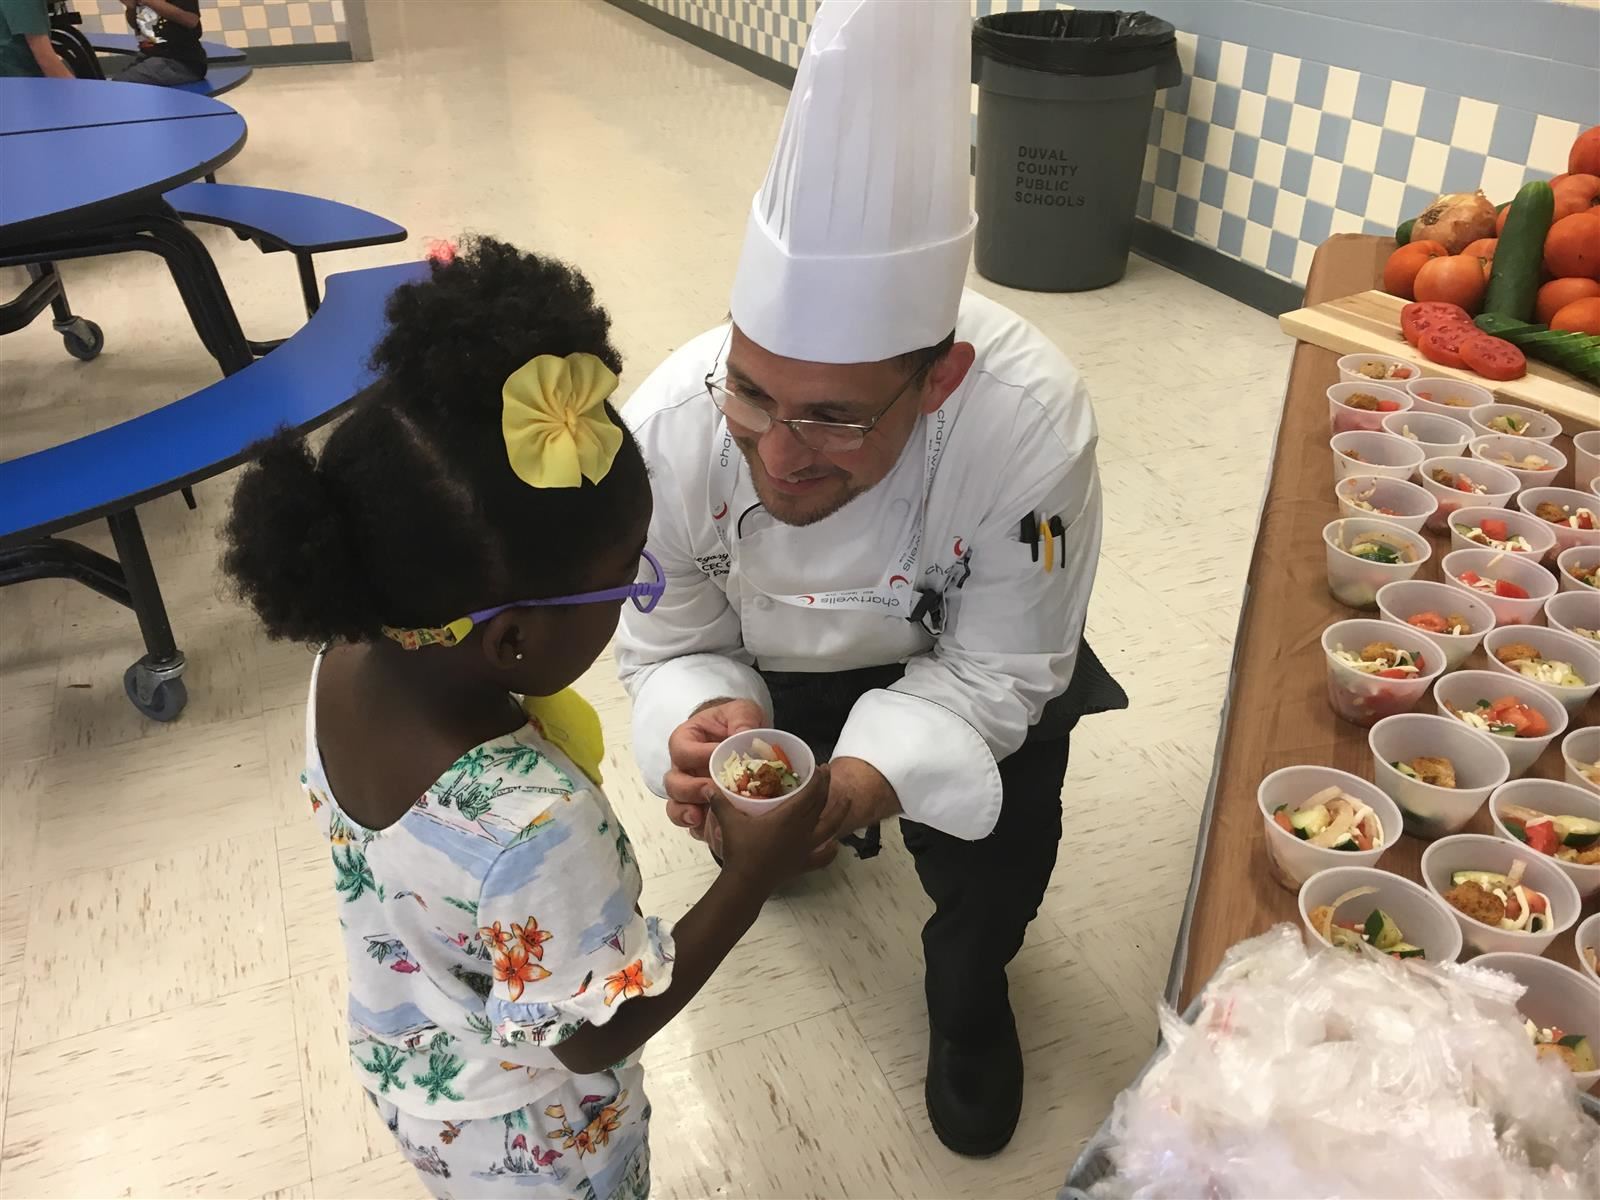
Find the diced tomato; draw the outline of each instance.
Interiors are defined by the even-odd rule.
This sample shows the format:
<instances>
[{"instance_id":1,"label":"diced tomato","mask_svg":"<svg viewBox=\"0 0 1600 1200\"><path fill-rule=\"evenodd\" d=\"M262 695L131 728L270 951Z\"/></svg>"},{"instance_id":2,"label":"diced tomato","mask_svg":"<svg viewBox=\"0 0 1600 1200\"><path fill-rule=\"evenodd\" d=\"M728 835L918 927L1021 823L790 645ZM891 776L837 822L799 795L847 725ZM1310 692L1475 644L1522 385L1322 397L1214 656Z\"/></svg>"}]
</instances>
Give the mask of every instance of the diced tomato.
<instances>
[{"instance_id":1,"label":"diced tomato","mask_svg":"<svg viewBox=\"0 0 1600 1200\"><path fill-rule=\"evenodd\" d=\"M1505 917L1514 922L1520 918L1522 911L1520 903L1515 892L1513 891L1508 894L1505 904Z\"/></svg>"},{"instance_id":2,"label":"diced tomato","mask_svg":"<svg viewBox=\"0 0 1600 1200\"><path fill-rule=\"evenodd\" d=\"M1293 834L1294 830L1287 813L1281 810L1273 813L1273 819L1276 824L1286 832Z\"/></svg>"},{"instance_id":3,"label":"diced tomato","mask_svg":"<svg viewBox=\"0 0 1600 1200\"><path fill-rule=\"evenodd\" d=\"M1531 848L1543 854L1554 855L1561 841L1552 822L1546 821L1524 827L1524 838Z\"/></svg>"},{"instance_id":4,"label":"diced tomato","mask_svg":"<svg viewBox=\"0 0 1600 1200\"><path fill-rule=\"evenodd\" d=\"M1480 522L1480 527L1485 536L1495 541L1507 541L1509 532L1508 525L1503 519L1486 518Z\"/></svg>"},{"instance_id":5,"label":"diced tomato","mask_svg":"<svg viewBox=\"0 0 1600 1200\"><path fill-rule=\"evenodd\" d=\"M1462 573L1459 578L1462 582L1470 586L1475 586L1481 581L1481 577L1474 571L1469 570Z\"/></svg>"},{"instance_id":6,"label":"diced tomato","mask_svg":"<svg viewBox=\"0 0 1600 1200\"><path fill-rule=\"evenodd\" d=\"M1414 393L1417 397L1427 401L1432 402L1432 396L1431 392L1426 392L1418 391Z\"/></svg>"},{"instance_id":7,"label":"diced tomato","mask_svg":"<svg viewBox=\"0 0 1600 1200\"><path fill-rule=\"evenodd\" d=\"M1548 908L1548 900L1541 894L1529 891L1528 893L1529 909L1531 913L1539 914L1547 912Z\"/></svg>"},{"instance_id":8,"label":"diced tomato","mask_svg":"<svg viewBox=\"0 0 1600 1200\"><path fill-rule=\"evenodd\" d=\"M1407 619L1409 624L1426 632L1437 633L1444 633L1449 626L1444 618L1437 613L1429 611L1415 615Z\"/></svg>"},{"instance_id":9,"label":"diced tomato","mask_svg":"<svg viewBox=\"0 0 1600 1200\"><path fill-rule=\"evenodd\" d=\"M1496 596L1504 598L1528 599L1529 595L1527 590L1516 584L1504 579L1496 580L1494 592Z\"/></svg>"},{"instance_id":10,"label":"diced tomato","mask_svg":"<svg viewBox=\"0 0 1600 1200\"><path fill-rule=\"evenodd\" d=\"M1395 679L1401 679L1410 677L1410 673L1398 668L1382 669L1375 674L1380 678Z\"/></svg>"},{"instance_id":11,"label":"diced tomato","mask_svg":"<svg viewBox=\"0 0 1600 1200\"><path fill-rule=\"evenodd\" d=\"M1359 851L1366 851L1372 849L1372 840L1363 830L1358 827L1354 832L1354 837Z\"/></svg>"},{"instance_id":12,"label":"diced tomato","mask_svg":"<svg viewBox=\"0 0 1600 1200\"><path fill-rule=\"evenodd\" d=\"M1376 410L1387 413L1400 411L1401 407L1400 402L1387 399L1380 399Z\"/></svg>"},{"instance_id":13,"label":"diced tomato","mask_svg":"<svg viewBox=\"0 0 1600 1200\"><path fill-rule=\"evenodd\" d=\"M773 752L777 760L781 762L786 769L793 773L793 764L787 755L780 746L772 745Z\"/></svg>"},{"instance_id":14,"label":"diced tomato","mask_svg":"<svg viewBox=\"0 0 1600 1200\"><path fill-rule=\"evenodd\" d=\"M1593 531L1596 527L1592 515L1586 511L1580 511L1576 516L1578 530Z\"/></svg>"}]
</instances>

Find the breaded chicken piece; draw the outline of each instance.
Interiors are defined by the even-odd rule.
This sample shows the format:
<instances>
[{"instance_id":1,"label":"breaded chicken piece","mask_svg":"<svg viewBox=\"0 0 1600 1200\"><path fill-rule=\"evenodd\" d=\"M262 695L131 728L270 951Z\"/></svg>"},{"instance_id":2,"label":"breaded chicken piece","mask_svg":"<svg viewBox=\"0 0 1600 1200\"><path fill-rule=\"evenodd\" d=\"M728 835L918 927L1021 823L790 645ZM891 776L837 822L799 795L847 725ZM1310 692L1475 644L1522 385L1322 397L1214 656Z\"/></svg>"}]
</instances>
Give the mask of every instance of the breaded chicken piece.
<instances>
[{"instance_id":1,"label":"breaded chicken piece","mask_svg":"<svg viewBox=\"0 0 1600 1200\"><path fill-rule=\"evenodd\" d=\"M1545 501L1536 505L1535 512L1536 516L1549 522L1560 524L1565 524L1569 518L1569 514L1561 506L1549 501Z\"/></svg>"},{"instance_id":2,"label":"breaded chicken piece","mask_svg":"<svg viewBox=\"0 0 1600 1200\"><path fill-rule=\"evenodd\" d=\"M1495 652L1496 657L1504 664L1509 665L1519 661L1528 661L1539 657L1539 652L1533 646L1523 643L1512 643L1499 647Z\"/></svg>"},{"instance_id":3,"label":"breaded chicken piece","mask_svg":"<svg viewBox=\"0 0 1600 1200\"><path fill-rule=\"evenodd\" d=\"M1449 904L1463 914L1489 925L1498 927L1505 915L1505 904L1499 897L1476 882L1470 881L1451 888L1443 897Z\"/></svg>"},{"instance_id":4,"label":"breaded chicken piece","mask_svg":"<svg viewBox=\"0 0 1600 1200\"><path fill-rule=\"evenodd\" d=\"M1424 756L1413 759L1409 765L1422 781L1439 787L1453 789L1457 786L1454 764L1448 758Z\"/></svg>"},{"instance_id":5,"label":"breaded chicken piece","mask_svg":"<svg viewBox=\"0 0 1600 1200\"><path fill-rule=\"evenodd\" d=\"M1585 865L1600 865L1600 842L1581 850L1578 850L1570 861Z\"/></svg>"},{"instance_id":6,"label":"breaded chicken piece","mask_svg":"<svg viewBox=\"0 0 1600 1200\"><path fill-rule=\"evenodd\" d=\"M1372 642L1363 647L1360 653L1360 658L1369 661L1382 661L1391 667L1397 664L1399 659L1399 653L1396 647L1388 643Z\"/></svg>"},{"instance_id":7,"label":"breaded chicken piece","mask_svg":"<svg viewBox=\"0 0 1600 1200\"><path fill-rule=\"evenodd\" d=\"M1540 1044L1535 1047L1537 1057L1541 1059L1554 1058L1560 1061L1570 1070L1576 1070L1576 1053L1573 1048L1557 1043Z\"/></svg>"}]
</instances>

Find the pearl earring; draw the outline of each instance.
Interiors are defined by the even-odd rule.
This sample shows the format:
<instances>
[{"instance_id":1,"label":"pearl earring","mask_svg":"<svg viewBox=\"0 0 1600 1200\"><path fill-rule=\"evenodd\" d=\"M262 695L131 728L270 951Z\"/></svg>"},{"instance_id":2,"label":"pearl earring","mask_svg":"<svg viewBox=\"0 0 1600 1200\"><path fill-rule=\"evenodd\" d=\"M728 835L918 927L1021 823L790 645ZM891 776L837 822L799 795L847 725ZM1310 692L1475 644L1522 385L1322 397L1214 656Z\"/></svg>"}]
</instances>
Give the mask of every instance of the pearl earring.
<instances>
[{"instance_id":1,"label":"pearl earring","mask_svg":"<svg viewBox=\"0 0 1600 1200\"><path fill-rule=\"evenodd\" d=\"M522 661L524 656L520 651L515 656L516 661Z\"/></svg>"}]
</instances>

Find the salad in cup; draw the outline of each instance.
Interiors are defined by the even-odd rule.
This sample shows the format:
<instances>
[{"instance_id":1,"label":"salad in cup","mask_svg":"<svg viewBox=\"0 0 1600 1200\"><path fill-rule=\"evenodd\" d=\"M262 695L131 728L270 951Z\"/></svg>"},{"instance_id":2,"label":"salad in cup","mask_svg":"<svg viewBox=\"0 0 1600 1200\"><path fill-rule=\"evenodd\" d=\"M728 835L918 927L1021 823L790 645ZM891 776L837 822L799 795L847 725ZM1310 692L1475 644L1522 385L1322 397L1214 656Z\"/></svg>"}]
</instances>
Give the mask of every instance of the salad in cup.
<instances>
[{"instance_id":1,"label":"salad in cup","mask_svg":"<svg viewBox=\"0 0 1600 1200\"><path fill-rule=\"evenodd\" d=\"M748 752L731 752L722 764L718 782L731 792L750 799L771 800L781 798L799 789L801 780L787 754L780 748L758 737L751 741Z\"/></svg>"}]
</instances>

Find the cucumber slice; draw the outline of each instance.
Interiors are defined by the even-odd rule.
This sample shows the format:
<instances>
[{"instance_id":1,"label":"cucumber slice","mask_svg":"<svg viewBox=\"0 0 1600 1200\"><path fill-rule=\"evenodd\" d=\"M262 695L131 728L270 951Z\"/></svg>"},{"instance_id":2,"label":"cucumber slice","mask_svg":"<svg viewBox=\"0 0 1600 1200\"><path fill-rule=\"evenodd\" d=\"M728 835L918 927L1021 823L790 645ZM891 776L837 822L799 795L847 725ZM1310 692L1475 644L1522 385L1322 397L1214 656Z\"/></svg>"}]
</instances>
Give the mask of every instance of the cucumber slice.
<instances>
[{"instance_id":1,"label":"cucumber slice","mask_svg":"<svg viewBox=\"0 0 1600 1200\"><path fill-rule=\"evenodd\" d=\"M1588 1038L1583 1035L1574 1034L1565 1036L1559 1040L1559 1044L1570 1049L1573 1053L1571 1064L1572 1069L1577 1072L1593 1071L1597 1069L1595 1052Z\"/></svg>"},{"instance_id":2,"label":"cucumber slice","mask_svg":"<svg viewBox=\"0 0 1600 1200\"><path fill-rule=\"evenodd\" d=\"M1404 943L1401 933L1397 925L1387 913L1380 909L1375 909L1367 918L1363 927L1363 933L1365 940L1379 950L1388 951Z\"/></svg>"},{"instance_id":3,"label":"cucumber slice","mask_svg":"<svg viewBox=\"0 0 1600 1200\"><path fill-rule=\"evenodd\" d=\"M1501 313L1482 313L1474 319L1474 323L1483 331L1516 343L1518 338L1529 333L1548 331L1548 326L1519 320Z\"/></svg>"},{"instance_id":4,"label":"cucumber slice","mask_svg":"<svg viewBox=\"0 0 1600 1200\"><path fill-rule=\"evenodd\" d=\"M1302 839L1310 838L1326 829L1331 820L1326 807L1319 804L1306 809L1290 813L1289 818L1291 824Z\"/></svg>"},{"instance_id":5,"label":"cucumber slice","mask_svg":"<svg viewBox=\"0 0 1600 1200\"><path fill-rule=\"evenodd\" d=\"M1421 948L1402 941L1389 949L1388 953L1395 957L1405 959L1412 958L1425 959L1425 951Z\"/></svg>"},{"instance_id":6,"label":"cucumber slice","mask_svg":"<svg viewBox=\"0 0 1600 1200\"><path fill-rule=\"evenodd\" d=\"M1556 831L1562 836L1563 845L1578 849L1585 849L1600 838L1600 822L1570 815L1559 815L1552 818Z\"/></svg>"}]
</instances>

